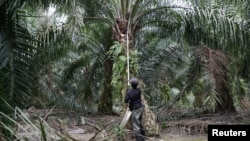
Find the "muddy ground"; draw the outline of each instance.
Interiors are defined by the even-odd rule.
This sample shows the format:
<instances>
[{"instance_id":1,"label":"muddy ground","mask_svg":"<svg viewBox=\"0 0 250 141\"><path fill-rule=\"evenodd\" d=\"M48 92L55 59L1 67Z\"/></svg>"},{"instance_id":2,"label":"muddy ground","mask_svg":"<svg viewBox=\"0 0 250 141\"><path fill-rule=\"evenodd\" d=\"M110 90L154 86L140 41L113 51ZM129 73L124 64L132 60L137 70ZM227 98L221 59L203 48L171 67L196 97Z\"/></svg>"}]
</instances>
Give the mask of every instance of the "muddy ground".
<instances>
[{"instance_id":1,"label":"muddy ground","mask_svg":"<svg viewBox=\"0 0 250 141\"><path fill-rule=\"evenodd\" d=\"M38 120L43 122L42 126L45 130L47 140L52 141L62 140L63 139L69 141L133 141L134 137L132 131L127 128L121 131L120 130L119 126L124 116L115 116L95 114L96 115L85 115L77 113L71 112L59 111L43 110L32 109L34 110L24 110L24 114L33 119L33 121L37 121L38 117L42 117ZM145 141L207 141L207 126L210 124L250 124L250 111L245 111L243 112L239 112L232 114L220 115L216 114L206 115L201 115L200 117L192 118L186 118L175 120L157 122L161 128L159 136L147 136ZM34 140L35 141L40 140L41 136L40 128L37 129L35 128L27 122L19 122L23 127L18 130L18 134L20 138L25 136L30 141ZM37 127L41 127L40 121Z\"/></svg>"}]
</instances>

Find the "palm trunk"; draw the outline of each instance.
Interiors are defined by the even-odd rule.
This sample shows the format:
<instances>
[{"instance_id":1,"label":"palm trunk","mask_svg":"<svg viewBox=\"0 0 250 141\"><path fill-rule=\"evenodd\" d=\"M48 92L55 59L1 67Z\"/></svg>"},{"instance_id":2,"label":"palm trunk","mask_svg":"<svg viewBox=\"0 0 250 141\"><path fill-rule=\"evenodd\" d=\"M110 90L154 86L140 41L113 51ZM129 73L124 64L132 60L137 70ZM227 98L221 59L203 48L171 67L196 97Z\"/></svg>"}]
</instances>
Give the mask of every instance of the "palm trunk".
<instances>
[{"instance_id":1,"label":"palm trunk","mask_svg":"<svg viewBox=\"0 0 250 141\"><path fill-rule=\"evenodd\" d=\"M104 86L103 90L104 89L100 97L100 101L98 107L98 111L104 114L111 115L109 114L113 114L113 108L112 110L113 101L112 103L113 98L112 93L112 87L111 83L112 79L112 75L113 61L108 58L106 60L105 58L104 65Z\"/></svg>"},{"instance_id":2,"label":"palm trunk","mask_svg":"<svg viewBox=\"0 0 250 141\"><path fill-rule=\"evenodd\" d=\"M154 114L149 107L149 106L146 100L143 95L144 93L142 89L142 99L143 103L145 106L145 110L143 116L143 125L145 129L146 136L159 136L160 130L158 124L156 123L156 119ZM127 69L127 71L123 71L124 73L122 77L122 80L123 84L121 90L122 103L124 103L124 98L125 98L126 92L128 88L128 83L127 76L126 72L131 74L129 74L130 77L135 76L136 78L136 70L130 69L129 68L129 73ZM123 44L127 49L127 45L129 45L128 50L129 48L129 52L132 52L133 50L133 48L131 44L129 43L132 43L132 35L127 41L127 37L125 34L121 34L120 38L118 38L120 43ZM127 128L131 129L131 119L130 121L126 127ZM124 104L123 108L124 114L126 110L125 104ZM124 50L128 51L126 49ZM127 68L125 67L124 67L125 69ZM141 81L140 83L142 83Z\"/></svg>"}]
</instances>

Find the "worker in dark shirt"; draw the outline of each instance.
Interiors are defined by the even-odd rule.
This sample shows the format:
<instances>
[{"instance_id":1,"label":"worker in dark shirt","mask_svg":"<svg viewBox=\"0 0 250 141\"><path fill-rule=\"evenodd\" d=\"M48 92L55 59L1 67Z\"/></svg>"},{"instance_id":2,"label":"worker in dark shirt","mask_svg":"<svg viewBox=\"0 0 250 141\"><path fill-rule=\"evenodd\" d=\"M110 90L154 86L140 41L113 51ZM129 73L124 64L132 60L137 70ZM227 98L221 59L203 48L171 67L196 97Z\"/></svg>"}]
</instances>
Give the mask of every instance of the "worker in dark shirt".
<instances>
[{"instance_id":1,"label":"worker in dark shirt","mask_svg":"<svg viewBox=\"0 0 250 141\"><path fill-rule=\"evenodd\" d=\"M142 104L141 93L141 89L136 87L138 86L138 80L135 78L131 78L129 81L131 85L132 88L128 90L126 95L125 98L125 103L129 106L129 110L132 111L132 125L133 131L135 134L136 141L144 141L145 139L144 140L145 133L144 129L142 125L142 117L144 110L144 105Z\"/></svg>"}]
</instances>

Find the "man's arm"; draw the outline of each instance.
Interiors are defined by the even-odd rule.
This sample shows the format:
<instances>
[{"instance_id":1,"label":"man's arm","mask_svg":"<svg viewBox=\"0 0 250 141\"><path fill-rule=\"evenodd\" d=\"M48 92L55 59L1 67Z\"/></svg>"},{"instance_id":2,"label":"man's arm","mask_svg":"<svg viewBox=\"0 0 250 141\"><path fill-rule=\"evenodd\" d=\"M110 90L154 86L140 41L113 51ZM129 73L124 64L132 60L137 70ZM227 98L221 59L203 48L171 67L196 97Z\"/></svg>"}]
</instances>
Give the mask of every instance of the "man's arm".
<instances>
[{"instance_id":1,"label":"man's arm","mask_svg":"<svg viewBox=\"0 0 250 141\"><path fill-rule=\"evenodd\" d=\"M129 95L129 91L127 91L124 102L125 102L125 108L127 109L129 106L129 100L130 102Z\"/></svg>"},{"instance_id":2,"label":"man's arm","mask_svg":"<svg viewBox=\"0 0 250 141\"><path fill-rule=\"evenodd\" d=\"M129 103L129 90L126 94L124 102L127 103Z\"/></svg>"}]
</instances>

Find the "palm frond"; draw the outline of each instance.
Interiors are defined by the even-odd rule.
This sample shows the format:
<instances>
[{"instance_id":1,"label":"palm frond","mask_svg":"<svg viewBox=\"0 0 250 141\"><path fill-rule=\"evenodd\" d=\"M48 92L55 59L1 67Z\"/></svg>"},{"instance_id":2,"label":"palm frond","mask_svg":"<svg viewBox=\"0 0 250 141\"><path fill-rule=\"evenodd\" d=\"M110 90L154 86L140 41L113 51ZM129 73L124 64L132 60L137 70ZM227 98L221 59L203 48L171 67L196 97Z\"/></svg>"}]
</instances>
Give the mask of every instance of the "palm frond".
<instances>
[{"instance_id":1,"label":"palm frond","mask_svg":"<svg viewBox=\"0 0 250 141\"><path fill-rule=\"evenodd\" d=\"M194 49L194 53L193 56L195 64L200 67L195 67L200 69L200 77L204 79L204 83L205 91L207 97L205 99L209 96L212 101L212 105L214 105L213 109L217 112L230 112L235 111L233 103L233 100L230 91L230 83L228 74L229 70L229 64L227 56L221 51L219 50L212 50L207 47L202 46L204 47L198 47Z\"/></svg>"},{"instance_id":2,"label":"palm frond","mask_svg":"<svg viewBox=\"0 0 250 141\"><path fill-rule=\"evenodd\" d=\"M175 87L181 89L181 88L183 84L179 82L181 82L187 68L187 65L185 69L185 64L187 64L188 60L185 56L182 51L182 46L176 42L172 42L170 38L159 39L155 38L155 39L150 41L144 48L139 49L141 53L140 52L139 66L140 64L139 75L144 81L144 83L148 85L145 92L150 95L149 96L149 97L153 97L154 101L159 104L156 99L160 100L159 99L160 93L160 88L159 88L161 84L170 85L170 87Z\"/></svg>"},{"instance_id":3,"label":"palm frond","mask_svg":"<svg viewBox=\"0 0 250 141\"><path fill-rule=\"evenodd\" d=\"M4 34L0 34L0 55L1 53L0 60L0 70L5 67L6 67L6 65L9 61L9 57L8 55L10 51L10 48L7 43L5 38Z\"/></svg>"},{"instance_id":4,"label":"palm frond","mask_svg":"<svg viewBox=\"0 0 250 141\"><path fill-rule=\"evenodd\" d=\"M27 41L29 34L22 25L16 24L14 29L14 26L13 29L13 34L16 36L11 36L7 35L5 39L9 42L3 46L1 46L1 52L3 56L1 66L8 70L10 73L5 74L1 74L5 79L8 84L6 88L5 87L6 92L4 93L8 93L11 98L15 101L21 101L20 100L19 98L23 97L24 99L22 101L28 100L27 97L30 93L33 85L32 83L33 81L33 77L32 79L33 74L29 67L36 63L36 62L33 61L33 55L34 47L28 42ZM29 39L33 40L32 39L31 36ZM22 36L25 35L27 36ZM21 104L20 102L18 103Z\"/></svg>"},{"instance_id":5,"label":"palm frond","mask_svg":"<svg viewBox=\"0 0 250 141\"><path fill-rule=\"evenodd\" d=\"M83 73L89 72L88 71L90 64L88 63L92 61L89 61L93 59L91 58L90 57L86 55L87 56L84 56L81 58L71 63L69 67L64 70L64 76L65 76L64 80L72 79L73 77L73 73L78 69L84 67L83 71L82 69Z\"/></svg>"}]
</instances>

